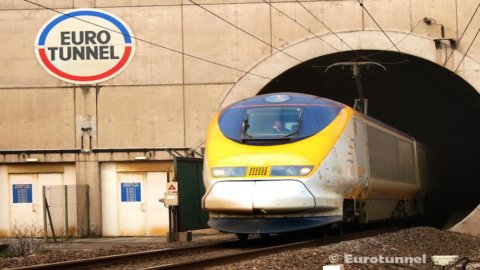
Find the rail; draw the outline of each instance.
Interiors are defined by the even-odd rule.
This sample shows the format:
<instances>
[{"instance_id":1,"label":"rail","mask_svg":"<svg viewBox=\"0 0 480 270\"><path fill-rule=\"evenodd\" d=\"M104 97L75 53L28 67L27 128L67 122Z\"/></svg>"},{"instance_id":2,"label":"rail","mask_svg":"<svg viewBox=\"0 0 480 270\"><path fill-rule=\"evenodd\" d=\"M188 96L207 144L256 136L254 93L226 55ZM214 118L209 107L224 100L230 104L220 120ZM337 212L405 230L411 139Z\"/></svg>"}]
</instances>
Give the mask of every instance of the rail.
<instances>
[{"instance_id":1,"label":"rail","mask_svg":"<svg viewBox=\"0 0 480 270\"><path fill-rule=\"evenodd\" d=\"M170 248L99 257L94 258L61 262L43 264L13 268L11 269L20 270L43 269L96 269L100 267L124 265L133 263L136 269L195 269L246 259L289 249L293 249L315 245L326 245L334 243L377 235L383 233L395 231L401 228L385 228L360 232L325 238L302 241L296 240L287 240L287 243L269 243L263 239L253 239L246 241L232 241L232 240L211 244L205 244L187 247ZM168 256L177 258L186 257L181 262L168 262ZM194 254L200 258L194 259L187 259L186 256L196 252L201 255ZM144 263L148 263L148 267L141 268ZM261 246L267 243L266 247Z\"/></svg>"}]
</instances>

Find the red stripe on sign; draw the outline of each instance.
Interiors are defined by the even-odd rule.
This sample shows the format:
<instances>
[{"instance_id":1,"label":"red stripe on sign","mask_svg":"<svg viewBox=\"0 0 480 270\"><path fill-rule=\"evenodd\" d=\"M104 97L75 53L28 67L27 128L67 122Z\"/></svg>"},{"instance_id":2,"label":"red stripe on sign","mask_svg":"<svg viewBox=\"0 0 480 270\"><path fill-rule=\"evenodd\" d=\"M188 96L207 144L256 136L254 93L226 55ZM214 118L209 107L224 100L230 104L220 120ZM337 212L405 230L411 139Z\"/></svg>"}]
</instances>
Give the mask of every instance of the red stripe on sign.
<instances>
[{"instance_id":1,"label":"red stripe on sign","mask_svg":"<svg viewBox=\"0 0 480 270\"><path fill-rule=\"evenodd\" d=\"M50 61L47 57L44 48L39 48L39 53L41 58L43 62L47 67L50 70L57 75L70 80L79 81L93 81L102 79L109 76L113 74L119 70L125 65L128 60L132 50L131 46L126 46L124 54L118 63L111 69L103 73L97 75L91 76L82 76L72 75L64 72L55 67Z\"/></svg>"}]
</instances>

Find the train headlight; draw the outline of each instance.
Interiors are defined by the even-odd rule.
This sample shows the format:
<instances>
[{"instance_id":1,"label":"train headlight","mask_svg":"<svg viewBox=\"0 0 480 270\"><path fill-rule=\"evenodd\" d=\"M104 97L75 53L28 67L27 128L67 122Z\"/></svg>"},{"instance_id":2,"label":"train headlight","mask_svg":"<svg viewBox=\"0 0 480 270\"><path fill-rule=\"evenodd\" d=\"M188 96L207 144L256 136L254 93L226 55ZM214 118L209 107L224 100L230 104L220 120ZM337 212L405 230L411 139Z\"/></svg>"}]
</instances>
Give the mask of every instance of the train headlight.
<instances>
[{"instance_id":1,"label":"train headlight","mask_svg":"<svg viewBox=\"0 0 480 270\"><path fill-rule=\"evenodd\" d=\"M313 168L313 166L271 166L270 176L304 176L309 174Z\"/></svg>"},{"instance_id":2,"label":"train headlight","mask_svg":"<svg viewBox=\"0 0 480 270\"><path fill-rule=\"evenodd\" d=\"M246 172L246 167L216 167L212 168L212 176L215 177L240 177L245 176Z\"/></svg>"}]
</instances>

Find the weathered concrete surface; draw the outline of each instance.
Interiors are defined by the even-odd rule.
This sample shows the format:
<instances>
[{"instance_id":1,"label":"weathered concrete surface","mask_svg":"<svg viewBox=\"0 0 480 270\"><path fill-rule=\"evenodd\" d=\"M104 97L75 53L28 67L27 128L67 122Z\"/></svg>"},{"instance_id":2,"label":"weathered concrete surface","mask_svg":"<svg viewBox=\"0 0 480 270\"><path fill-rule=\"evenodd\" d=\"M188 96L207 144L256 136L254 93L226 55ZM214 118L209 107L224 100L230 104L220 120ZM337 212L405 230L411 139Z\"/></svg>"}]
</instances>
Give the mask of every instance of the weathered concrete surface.
<instances>
[{"instance_id":1,"label":"weathered concrete surface","mask_svg":"<svg viewBox=\"0 0 480 270\"><path fill-rule=\"evenodd\" d=\"M175 85L173 86L155 86L133 87L106 87L101 90L98 96L98 111L99 139L98 144L100 148L158 147L178 147L184 145L183 136L184 132L183 117L184 110L182 85Z\"/></svg>"},{"instance_id":2,"label":"weathered concrete surface","mask_svg":"<svg viewBox=\"0 0 480 270\"><path fill-rule=\"evenodd\" d=\"M70 149L75 147L74 134L75 130L74 114L73 106L74 100L72 89L52 88L47 89L37 88L32 89L0 89L0 149L42 149L57 148Z\"/></svg>"},{"instance_id":3,"label":"weathered concrete surface","mask_svg":"<svg viewBox=\"0 0 480 270\"><path fill-rule=\"evenodd\" d=\"M467 216L461 221L449 229L451 231L470 234L476 236L480 236L480 205L479 205Z\"/></svg>"}]
</instances>

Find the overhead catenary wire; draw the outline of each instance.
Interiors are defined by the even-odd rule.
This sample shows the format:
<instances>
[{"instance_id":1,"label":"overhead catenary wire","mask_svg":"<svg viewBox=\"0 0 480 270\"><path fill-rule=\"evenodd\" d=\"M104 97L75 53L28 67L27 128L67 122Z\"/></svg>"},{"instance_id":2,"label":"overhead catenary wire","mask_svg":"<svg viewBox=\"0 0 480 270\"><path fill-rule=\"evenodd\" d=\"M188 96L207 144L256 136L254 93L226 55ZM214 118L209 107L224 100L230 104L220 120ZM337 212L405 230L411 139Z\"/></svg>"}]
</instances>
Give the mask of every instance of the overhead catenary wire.
<instances>
[{"instance_id":1,"label":"overhead catenary wire","mask_svg":"<svg viewBox=\"0 0 480 270\"><path fill-rule=\"evenodd\" d=\"M385 50L369 55L364 56L359 53L353 48L333 30L321 20L309 9L299 0L294 0L317 21L321 24L331 33L336 37L358 56L358 57L348 61L354 61L361 58L365 59L370 61L377 62L367 57L369 57L387 51ZM423 19L419 20L411 31L397 43L391 43L394 45L386 50L390 49L394 47L403 55L396 45L397 45L404 41L406 37L408 37L417 27ZM410 61L406 59L402 61L392 62L378 62L382 64L400 64L405 63ZM263 1L271 6L283 14L288 17L288 16L264 0ZM377 24L384 34L386 34L381 27ZM289 17L291 19L298 23L297 21ZM320 67L319 65L314 67ZM371 18L375 21L373 17Z\"/></svg>"},{"instance_id":2,"label":"overhead catenary wire","mask_svg":"<svg viewBox=\"0 0 480 270\"><path fill-rule=\"evenodd\" d=\"M348 61L355 61L359 59L364 58L370 60L369 57L375 56L383 53L390 49L394 48L394 46L390 46L389 48L370 54L365 56L359 57L354 58ZM412 29L412 30L405 35L401 40L396 43L395 44L395 45L399 45L400 44L409 36L413 33L423 20L423 19L424 18L420 19ZM378 63L386 65L393 64L401 64L409 62L408 60L401 60L403 61L393 62L378 62Z\"/></svg>"},{"instance_id":3,"label":"overhead catenary wire","mask_svg":"<svg viewBox=\"0 0 480 270\"><path fill-rule=\"evenodd\" d=\"M375 19L373 16L364 5L362 0L357 0L360 5L362 8L368 15L370 17L380 30L395 48L402 56L406 62L410 62L396 45L386 33L380 25Z\"/></svg>"},{"instance_id":4,"label":"overhead catenary wire","mask_svg":"<svg viewBox=\"0 0 480 270\"><path fill-rule=\"evenodd\" d=\"M244 33L265 44L278 51L279 52L284 54L298 61L299 63L315 70L314 67L295 57L278 48L256 36L246 30L239 27L233 23L220 16L202 5L197 3L193 0L189 0L191 3L207 12L219 19L234 27ZM263 0L267 4L303 28L316 37L324 42L338 52L342 52L335 47L314 33L303 25L299 23L294 19L289 16L282 11L278 9L271 4ZM217 109L218 112L228 96L235 86L234 84L227 92L223 97Z\"/></svg>"},{"instance_id":5,"label":"overhead catenary wire","mask_svg":"<svg viewBox=\"0 0 480 270\"><path fill-rule=\"evenodd\" d=\"M222 17L200 4L199 4L192 0L189 0L191 3L209 13L219 19L234 27L244 33L265 44L276 50L281 53L299 62L299 63L303 63L305 62L292 55L276 47L251 33L240 27Z\"/></svg>"},{"instance_id":6,"label":"overhead catenary wire","mask_svg":"<svg viewBox=\"0 0 480 270\"><path fill-rule=\"evenodd\" d=\"M283 50L276 47L251 33L220 16L212 11L201 5L197 3L193 0L189 0L191 3L207 12L217 18L223 21L255 39L267 45L281 53L299 62L299 63L315 70L312 66L284 51ZM223 97L217 109L218 112L228 96L235 86L234 84L227 92ZM244 77L242 75L242 77L240 79Z\"/></svg>"},{"instance_id":7,"label":"overhead catenary wire","mask_svg":"<svg viewBox=\"0 0 480 270\"><path fill-rule=\"evenodd\" d=\"M480 32L480 27L479 27L476 33L476 34L470 44L468 48L464 54L461 60L457 66L454 72L455 73L457 72L460 66L464 60L466 56L471 48L477 37Z\"/></svg>"},{"instance_id":8,"label":"overhead catenary wire","mask_svg":"<svg viewBox=\"0 0 480 270\"><path fill-rule=\"evenodd\" d=\"M378 61L363 57L357 57L353 59L366 59L370 61L368 62L372 62L377 64L386 65L397 65L406 63L408 63L404 60L393 62L386 62ZM314 68L327 68L332 65L313 65ZM352 63L356 61L352 59L352 60L347 61L344 63L352 62Z\"/></svg>"},{"instance_id":9,"label":"overhead catenary wire","mask_svg":"<svg viewBox=\"0 0 480 270\"><path fill-rule=\"evenodd\" d=\"M357 54L359 53L355 50L344 40L334 31L322 21L310 10L303 4L298 0L295 1L316 20L321 24L331 33L336 37L343 43L351 50L356 52ZM361 56L360 54L359 56Z\"/></svg>"},{"instance_id":10,"label":"overhead catenary wire","mask_svg":"<svg viewBox=\"0 0 480 270\"><path fill-rule=\"evenodd\" d=\"M314 14L311 10L307 8L304 4L299 1L301 0L297 0L295 1L314 18L321 24L331 33L336 37L343 43L352 51L357 55L357 57L348 61L354 61L358 59L365 59L369 61L376 62L378 62L367 57L371 57L369 55L365 56L361 55L358 51L353 48L343 39L334 31ZM408 60L402 60L404 61L392 62L394 63L383 62L379 62L377 63L384 64L402 64L408 62ZM397 44L401 43L413 30L408 34L399 42ZM423 19L418 22L414 28L415 29L418 25ZM321 67L319 66L314 66L317 67ZM381 51L384 52L385 50Z\"/></svg>"},{"instance_id":11,"label":"overhead catenary wire","mask_svg":"<svg viewBox=\"0 0 480 270\"><path fill-rule=\"evenodd\" d=\"M272 78L241 69L224 64L220 63L204 58L187 53L150 41L134 36L127 35L131 38L144 43L154 46L159 47L166 50L186 56L202 61L229 69L256 76L265 79L270 80L274 80ZM87 20L72 16L66 13L29 0L23 0L26 2L40 7L44 9L52 11L72 18L81 21L98 27L118 34L125 35L121 32L117 30L109 28Z\"/></svg>"},{"instance_id":12,"label":"overhead catenary wire","mask_svg":"<svg viewBox=\"0 0 480 270\"><path fill-rule=\"evenodd\" d=\"M340 50L325 40L321 37L314 33L309 29L295 19L290 16L278 8L273 5L272 3L268 2L265 0L262 1L267 4L281 14L298 25L302 28L315 36L315 37L323 42L336 51L340 53L342 53Z\"/></svg>"},{"instance_id":13,"label":"overhead catenary wire","mask_svg":"<svg viewBox=\"0 0 480 270\"><path fill-rule=\"evenodd\" d=\"M470 19L461 35L456 44L456 46L457 48L462 39L464 35L467 31L476 14L480 7L480 3L479 3L473 14ZM445 67L449 60L453 54L455 50L452 49L451 53L449 54L444 63L442 67Z\"/></svg>"}]
</instances>

